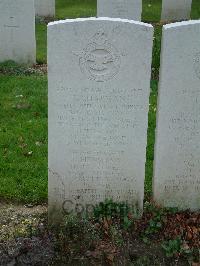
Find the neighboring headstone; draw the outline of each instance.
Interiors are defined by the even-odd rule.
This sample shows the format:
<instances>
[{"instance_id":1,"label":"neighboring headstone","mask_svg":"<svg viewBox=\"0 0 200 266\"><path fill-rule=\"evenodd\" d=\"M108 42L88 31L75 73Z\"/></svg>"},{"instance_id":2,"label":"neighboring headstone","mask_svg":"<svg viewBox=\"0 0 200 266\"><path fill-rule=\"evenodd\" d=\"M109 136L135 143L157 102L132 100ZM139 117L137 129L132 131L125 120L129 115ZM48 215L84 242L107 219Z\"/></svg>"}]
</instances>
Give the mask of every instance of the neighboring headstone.
<instances>
[{"instance_id":1,"label":"neighboring headstone","mask_svg":"<svg viewBox=\"0 0 200 266\"><path fill-rule=\"evenodd\" d=\"M55 0L35 0L35 10L36 16L47 17L54 17L55 15Z\"/></svg>"},{"instance_id":2,"label":"neighboring headstone","mask_svg":"<svg viewBox=\"0 0 200 266\"><path fill-rule=\"evenodd\" d=\"M141 212L143 205L144 184L147 134L147 128L151 67L153 27L147 24L127 20L104 18L90 18L84 19L68 20L50 23L48 27L48 63L49 85L49 193L49 220L54 222L62 217L62 212L79 211L86 211L96 204L110 198L119 202L128 202L131 207L137 207Z\"/></svg>"},{"instance_id":3,"label":"neighboring headstone","mask_svg":"<svg viewBox=\"0 0 200 266\"><path fill-rule=\"evenodd\" d=\"M191 10L192 0L162 0L162 12L161 19L164 20L170 20L175 21L188 20L190 17Z\"/></svg>"},{"instance_id":4,"label":"neighboring headstone","mask_svg":"<svg viewBox=\"0 0 200 266\"><path fill-rule=\"evenodd\" d=\"M118 18L129 19L139 21L141 21L142 5L142 0L97 0L97 17L105 17Z\"/></svg>"},{"instance_id":5,"label":"neighboring headstone","mask_svg":"<svg viewBox=\"0 0 200 266\"><path fill-rule=\"evenodd\" d=\"M178 207L181 209L185 209L189 208L193 210L200 209L200 21L188 21L190 22L175 23L164 26L163 31L163 38L161 58L161 69L159 91L159 99L157 128L155 152L154 197L157 203L167 207Z\"/></svg>"},{"instance_id":6,"label":"neighboring headstone","mask_svg":"<svg viewBox=\"0 0 200 266\"><path fill-rule=\"evenodd\" d=\"M0 62L8 60L12 60L18 63L32 64L35 63L36 57L36 51L35 28L35 19L34 0L0 0Z\"/></svg>"}]
</instances>

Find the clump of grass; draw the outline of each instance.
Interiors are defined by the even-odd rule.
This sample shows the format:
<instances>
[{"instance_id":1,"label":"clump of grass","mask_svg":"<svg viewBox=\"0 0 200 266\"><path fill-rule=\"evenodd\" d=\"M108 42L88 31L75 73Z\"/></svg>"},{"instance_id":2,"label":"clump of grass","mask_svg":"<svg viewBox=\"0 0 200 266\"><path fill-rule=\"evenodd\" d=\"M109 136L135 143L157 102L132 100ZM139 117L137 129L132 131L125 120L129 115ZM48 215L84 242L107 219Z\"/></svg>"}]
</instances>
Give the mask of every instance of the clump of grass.
<instances>
[{"instance_id":1,"label":"clump of grass","mask_svg":"<svg viewBox=\"0 0 200 266\"><path fill-rule=\"evenodd\" d=\"M27 69L18 66L10 62L0 65L8 74L1 75L0 82L0 89L1 93L0 102L0 150L1 154L0 167L0 197L10 199L14 199L15 202L19 201L26 202L37 202L46 201L47 197L47 116L47 79L46 75L39 75L35 73L27 74ZM9 74L11 71L13 74Z\"/></svg>"}]
</instances>

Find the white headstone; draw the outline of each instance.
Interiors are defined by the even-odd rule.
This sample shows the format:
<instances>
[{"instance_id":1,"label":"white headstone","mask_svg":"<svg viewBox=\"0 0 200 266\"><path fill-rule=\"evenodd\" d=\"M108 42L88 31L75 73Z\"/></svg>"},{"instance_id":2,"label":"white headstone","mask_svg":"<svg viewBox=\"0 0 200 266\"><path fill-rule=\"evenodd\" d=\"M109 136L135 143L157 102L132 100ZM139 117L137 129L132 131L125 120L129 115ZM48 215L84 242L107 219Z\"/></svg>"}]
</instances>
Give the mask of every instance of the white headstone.
<instances>
[{"instance_id":1,"label":"white headstone","mask_svg":"<svg viewBox=\"0 0 200 266\"><path fill-rule=\"evenodd\" d=\"M0 0L0 62L8 60L12 60L18 63L26 63L30 64L35 63L36 57L36 51L35 28L35 19L34 0Z\"/></svg>"},{"instance_id":2,"label":"white headstone","mask_svg":"<svg viewBox=\"0 0 200 266\"><path fill-rule=\"evenodd\" d=\"M104 18L90 18L82 19L68 20L50 23L48 27L48 58L49 90L49 214L53 221L64 210L85 210L89 207L110 198L117 202L127 201L131 207L136 206L141 212L143 203L147 134L147 127L150 85L153 27L147 24L127 20Z\"/></svg>"},{"instance_id":3,"label":"white headstone","mask_svg":"<svg viewBox=\"0 0 200 266\"><path fill-rule=\"evenodd\" d=\"M192 0L162 0L162 12L161 19L164 20L172 20L177 21L186 20L190 18Z\"/></svg>"},{"instance_id":4,"label":"white headstone","mask_svg":"<svg viewBox=\"0 0 200 266\"><path fill-rule=\"evenodd\" d=\"M36 16L47 17L54 17L55 15L55 0L35 0L35 10Z\"/></svg>"},{"instance_id":5,"label":"white headstone","mask_svg":"<svg viewBox=\"0 0 200 266\"><path fill-rule=\"evenodd\" d=\"M97 0L97 16L100 17L105 17L118 18L129 19L139 21L141 21L142 5L142 0Z\"/></svg>"},{"instance_id":6,"label":"white headstone","mask_svg":"<svg viewBox=\"0 0 200 266\"><path fill-rule=\"evenodd\" d=\"M188 21L190 22L175 23L164 26L163 31L163 38L161 60L161 69L159 91L159 99L157 128L155 152L154 197L159 204L169 207L178 207L181 209L185 209L189 208L193 210L200 209L200 21Z\"/></svg>"}]
</instances>

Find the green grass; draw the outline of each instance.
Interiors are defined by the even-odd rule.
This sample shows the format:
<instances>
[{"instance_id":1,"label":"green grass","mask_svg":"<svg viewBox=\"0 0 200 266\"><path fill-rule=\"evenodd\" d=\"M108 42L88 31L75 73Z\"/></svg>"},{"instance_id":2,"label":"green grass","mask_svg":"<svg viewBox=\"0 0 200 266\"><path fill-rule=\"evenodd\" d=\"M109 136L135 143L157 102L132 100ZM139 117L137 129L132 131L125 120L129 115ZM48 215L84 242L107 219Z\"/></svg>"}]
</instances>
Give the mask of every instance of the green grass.
<instances>
[{"instance_id":1,"label":"green grass","mask_svg":"<svg viewBox=\"0 0 200 266\"><path fill-rule=\"evenodd\" d=\"M200 17L200 4L199 0L193 0L192 7L191 18L194 19L199 19Z\"/></svg>"},{"instance_id":2,"label":"green grass","mask_svg":"<svg viewBox=\"0 0 200 266\"><path fill-rule=\"evenodd\" d=\"M147 141L146 158L145 180L145 192L149 195L151 194L152 190L152 181L153 171L154 151L155 136L156 118L157 98L158 85L158 81L152 80L151 85L151 90L149 106L148 125L148 137Z\"/></svg>"},{"instance_id":3,"label":"green grass","mask_svg":"<svg viewBox=\"0 0 200 266\"><path fill-rule=\"evenodd\" d=\"M143 8L142 17L142 21L149 22L158 22L160 20L161 12L161 0L143 0Z\"/></svg>"},{"instance_id":4,"label":"green grass","mask_svg":"<svg viewBox=\"0 0 200 266\"><path fill-rule=\"evenodd\" d=\"M47 200L47 99L47 79L46 75L33 74L27 75L25 69L14 64L8 63L8 65L0 65L0 70L7 69L10 73L4 74L0 74L0 90L1 94L0 101L0 192L0 198L15 199L15 201L32 202L39 202ZM153 54L151 91L150 102L147 154L145 192L151 193L152 189L152 180L154 155L153 151L155 136L154 132L156 123L157 80L159 69L160 57L161 27L157 22L155 29ZM96 16L96 1L90 0L57 0L56 5L56 19L60 19L76 17ZM161 4L161 0L144 0L142 17L144 21L158 22L160 18ZM46 23L37 23L36 27L37 47L37 63L46 63ZM200 17L200 6L197 0L193 0L192 18L196 19Z\"/></svg>"},{"instance_id":5,"label":"green grass","mask_svg":"<svg viewBox=\"0 0 200 266\"><path fill-rule=\"evenodd\" d=\"M96 1L94 0L57 0L56 3L56 18L59 19L74 18L83 17L87 17L96 16Z\"/></svg>"},{"instance_id":6,"label":"green grass","mask_svg":"<svg viewBox=\"0 0 200 266\"><path fill-rule=\"evenodd\" d=\"M42 24L37 23L36 26L36 36L37 54L37 63L46 63L47 59L46 60L47 54L47 28L46 24L42 23Z\"/></svg>"},{"instance_id":7,"label":"green grass","mask_svg":"<svg viewBox=\"0 0 200 266\"><path fill-rule=\"evenodd\" d=\"M0 75L0 89L1 93L0 102L0 154L0 196L6 198L12 198L18 201L22 201L29 202L47 200L47 80L46 76L35 75L27 76L23 75Z\"/></svg>"}]
</instances>

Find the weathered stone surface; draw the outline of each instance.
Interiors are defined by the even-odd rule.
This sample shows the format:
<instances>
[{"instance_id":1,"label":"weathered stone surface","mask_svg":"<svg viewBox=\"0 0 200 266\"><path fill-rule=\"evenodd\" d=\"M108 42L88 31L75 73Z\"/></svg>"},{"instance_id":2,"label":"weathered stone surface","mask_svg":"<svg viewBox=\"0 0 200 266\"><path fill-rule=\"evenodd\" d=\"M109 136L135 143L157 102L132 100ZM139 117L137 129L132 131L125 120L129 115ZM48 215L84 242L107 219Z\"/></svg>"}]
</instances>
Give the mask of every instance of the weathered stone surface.
<instances>
[{"instance_id":1,"label":"weathered stone surface","mask_svg":"<svg viewBox=\"0 0 200 266\"><path fill-rule=\"evenodd\" d=\"M195 210L200 208L200 21L191 21L189 22L175 23L164 26L163 31L163 36L161 60L161 69L159 91L159 99L157 128L155 152L154 198L159 204L169 207L178 207L181 209L185 209L189 208Z\"/></svg>"},{"instance_id":2,"label":"weathered stone surface","mask_svg":"<svg viewBox=\"0 0 200 266\"><path fill-rule=\"evenodd\" d=\"M153 30L151 25L127 20L103 18L87 18L50 23L48 27L48 62L49 84L49 212L51 220L55 221L63 211L86 211L96 204L109 198L119 202L126 201L133 207L137 207L141 212L143 204L147 133L147 126L149 99Z\"/></svg>"},{"instance_id":3,"label":"weathered stone surface","mask_svg":"<svg viewBox=\"0 0 200 266\"><path fill-rule=\"evenodd\" d=\"M8 60L12 60L18 63L26 63L31 64L35 63L36 55L35 27L35 18L34 1L32 0L26 1L28 0L0 0L0 62Z\"/></svg>"},{"instance_id":4,"label":"weathered stone surface","mask_svg":"<svg viewBox=\"0 0 200 266\"><path fill-rule=\"evenodd\" d=\"M129 19L139 21L141 21L142 5L142 0L97 0L97 16L100 17L105 17L118 18Z\"/></svg>"},{"instance_id":5,"label":"weathered stone surface","mask_svg":"<svg viewBox=\"0 0 200 266\"><path fill-rule=\"evenodd\" d=\"M190 18L190 14L191 10L192 0L162 0L162 12L161 19L164 20L172 20L177 21L186 20Z\"/></svg>"},{"instance_id":6,"label":"weathered stone surface","mask_svg":"<svg viewBox=\"0 0 200 266\"><path fill-rule=\"evenodd\" d=\"M54 17L55 15L55 0L35 0L35 10L36 16L47 17Z\"/></svg>"}]
</instances>

